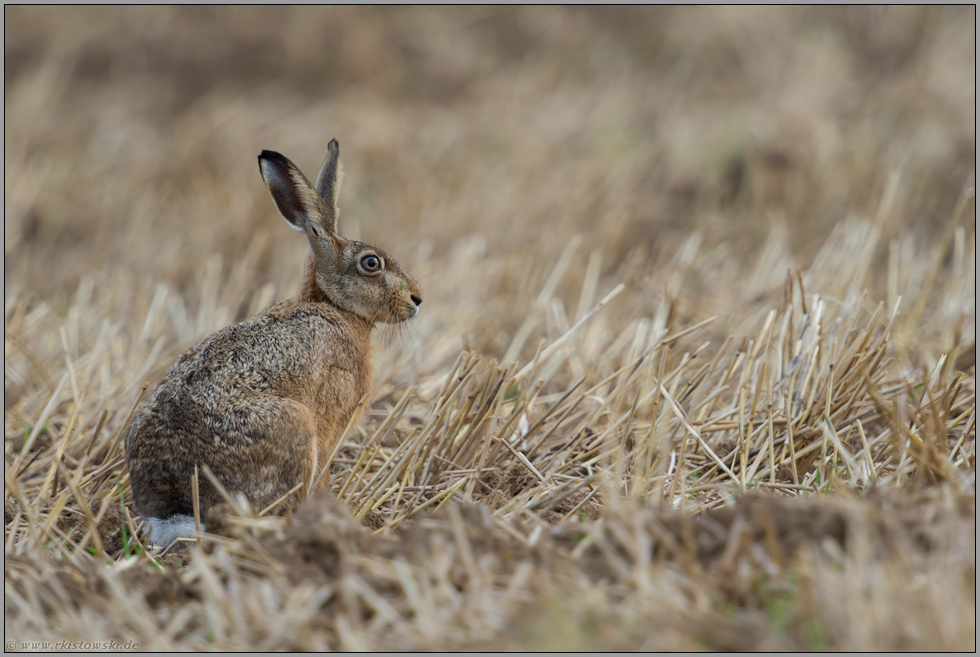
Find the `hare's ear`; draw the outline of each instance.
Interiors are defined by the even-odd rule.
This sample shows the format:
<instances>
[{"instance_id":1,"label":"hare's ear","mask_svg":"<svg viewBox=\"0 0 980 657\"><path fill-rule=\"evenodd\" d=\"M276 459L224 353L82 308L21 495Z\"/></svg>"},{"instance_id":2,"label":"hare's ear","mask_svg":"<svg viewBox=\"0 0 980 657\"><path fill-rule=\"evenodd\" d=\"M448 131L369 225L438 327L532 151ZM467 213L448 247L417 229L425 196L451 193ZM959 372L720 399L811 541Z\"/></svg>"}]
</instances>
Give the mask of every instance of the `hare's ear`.
<instances>
[{"instance_id":1,"label":"hare's ear","mask_svg":"<svg viewBox=\"0 0 980 657\"><path fill-rule=\"evenodd\" d=\"M335 138L328 143L328 154L319 172L316 183L316 191L324 203L325 210L321 219L325 229L336 234L336 227L339 211L337 205L337 201L343 174L339 159L339 144Z\"/></svg>"},{"instance_id":2,"label":"hare's ear","mask_svg":"<svg viewBox=\"0 0 980 657\"><path fill-rule=\"evenodd\" d=\"M322 206L315 191L303 174L290 160L277 152L264 150L258 158L261 175L269 190L279 212L295 231L306 232L314 227L322 213Z\"/></svg>"}]
</instances>

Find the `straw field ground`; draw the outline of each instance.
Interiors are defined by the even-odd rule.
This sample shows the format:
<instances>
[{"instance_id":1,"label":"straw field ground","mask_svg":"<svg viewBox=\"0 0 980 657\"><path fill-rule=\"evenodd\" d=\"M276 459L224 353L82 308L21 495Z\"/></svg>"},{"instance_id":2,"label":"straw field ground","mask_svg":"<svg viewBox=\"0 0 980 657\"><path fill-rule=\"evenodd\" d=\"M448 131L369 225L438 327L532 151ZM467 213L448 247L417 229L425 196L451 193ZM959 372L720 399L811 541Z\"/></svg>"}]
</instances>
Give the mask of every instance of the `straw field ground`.
<instances>
[{"instance_id":1,"label":"straw field ground","mask_svg":"<svg viewBox=\"0 0 980 657\"><path fill-rule=\"evenodd\" d=\"M976 462L975 8L166 8L4 7L4 606L7 649L64 648L214 649L975 650ZM385 247L422 283L426 300L416 321L375 331L376 384L362 426L351 429L330 463L331 490L307 495L308 483L296 482L301 504L291 518L259 513L233 496L210 513L200 542L165 552L143 547L121 443L133 410L179 355L209 334L297 291L307 245L278 218L255 164L260 149L273 148L314 173L336 136L347 172L341 195L341 234Z\"/></svg>"}]
</instances>

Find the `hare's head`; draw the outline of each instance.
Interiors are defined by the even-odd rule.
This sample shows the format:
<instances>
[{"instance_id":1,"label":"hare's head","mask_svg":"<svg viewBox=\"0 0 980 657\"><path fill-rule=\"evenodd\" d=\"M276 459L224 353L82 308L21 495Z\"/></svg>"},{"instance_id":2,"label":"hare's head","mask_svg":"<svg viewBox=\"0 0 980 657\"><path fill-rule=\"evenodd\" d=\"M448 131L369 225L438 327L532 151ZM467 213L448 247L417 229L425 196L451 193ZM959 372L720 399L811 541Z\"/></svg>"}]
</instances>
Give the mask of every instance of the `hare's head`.
<instances>
[{"instance_id":1,"label":"hare's head","mask_svg":"<svg viewBox=\"0 0 980 657\"><path fill-rule=\"evenodd\" d=\"M339 145L335 139L328 144L328 155L313 186L289 159L274 151L263 151L259 157L260 171L278 210L294 230L305 232L311 246L315 265L315 283L318 291L332 303L369 321L402 322L415 316L422 301L422 288L397 262L381 249L338 236L336 229L338 215L337 200L342 174L339 164Z\"/></svg>"}]
</instances>

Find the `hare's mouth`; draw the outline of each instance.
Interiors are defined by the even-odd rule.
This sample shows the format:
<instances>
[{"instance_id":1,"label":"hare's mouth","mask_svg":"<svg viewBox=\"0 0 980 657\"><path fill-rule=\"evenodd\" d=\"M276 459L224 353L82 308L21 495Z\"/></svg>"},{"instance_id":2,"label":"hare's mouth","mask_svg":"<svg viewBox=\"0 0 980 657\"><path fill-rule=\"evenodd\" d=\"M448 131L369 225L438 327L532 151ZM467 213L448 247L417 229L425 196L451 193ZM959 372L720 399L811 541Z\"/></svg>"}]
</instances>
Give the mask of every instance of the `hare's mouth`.
<instances>
[{"instance_id":1,"label":"hare's mouth","mask_svg":"<svg viewBox=\"0 0 980 657\"><path fill-rule=\"evenodd\" d=\"M421 298L417 298L412 295L407 295L408 299L401 295L397 295L392 298L387 315L384 320L385 323L394 324L401 323L412 319L418 315L420 310Z\"/></svg>"},{"instance_id":2,"label":"hare's mouth","mask_svg":"<svg viewBox=\"0 0 980 657\"><path fill-rule=\"evenodd\" d=\"M384 320L385 323L392 324L398 324L412 319L418 315L419 311L418 307L413 304L411 305L400 305L394 308L388 313Z\"/></svg>"},{"instance_id":3,"label":"hare's mouth","mask_svg":"<svg viewBox=\"0 0 980 657\"><path fill-rule=\"evenodd\" d=\"M416 308L410 310L406 309L405 311L390 314L386 319L385 322L391 324L396 324L404 322L414 318L418 313L418 309Z\"/></svg>"}]
</instances>

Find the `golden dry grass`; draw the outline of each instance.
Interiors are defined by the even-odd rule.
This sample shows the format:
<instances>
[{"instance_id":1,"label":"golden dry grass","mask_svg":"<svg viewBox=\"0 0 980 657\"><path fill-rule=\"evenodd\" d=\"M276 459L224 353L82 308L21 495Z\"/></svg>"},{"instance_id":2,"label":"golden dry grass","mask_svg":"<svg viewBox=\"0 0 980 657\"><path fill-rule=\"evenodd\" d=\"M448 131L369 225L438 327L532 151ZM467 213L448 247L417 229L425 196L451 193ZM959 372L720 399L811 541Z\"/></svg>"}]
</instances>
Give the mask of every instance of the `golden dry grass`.
<instances>
[{"instance_id":1,"label":"golden dry grass","mask_svg":"<svg viewBox=\"0 0 980 657\"><path fill-rule=\"evenodd\" d=\"M322 8L6 8L5 13L5 498L5 637L8 647L31 649L33 641L138 642L140 649L975 650L976 461L975 8ZM344 147L341 233L384 247L421 281L427 297L418 322L377 331L377 382L365 426L351 432L330 463L333 493L313 496L290 519L264 515L229 495L198 546L165 553L141 548L120 441L135 404L182 352L213 331L294 293L307 245L278 219L257 172L255 154L270 147L315 171L332 136Z\"/></svg>"}]
</instances>

